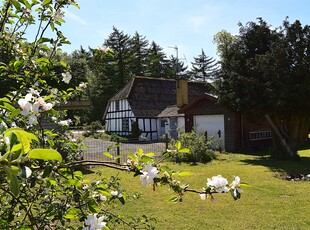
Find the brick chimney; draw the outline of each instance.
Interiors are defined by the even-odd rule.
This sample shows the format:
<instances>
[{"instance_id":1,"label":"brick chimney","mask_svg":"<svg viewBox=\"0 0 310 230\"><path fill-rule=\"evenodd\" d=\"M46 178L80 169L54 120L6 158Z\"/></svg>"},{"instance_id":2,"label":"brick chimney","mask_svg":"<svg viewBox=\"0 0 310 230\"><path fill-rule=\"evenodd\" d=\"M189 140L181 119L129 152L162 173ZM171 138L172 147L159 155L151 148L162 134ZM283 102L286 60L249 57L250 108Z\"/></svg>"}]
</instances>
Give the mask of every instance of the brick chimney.
<instances>
[{"instance_id":1,"label":"brick chimney","mask_svg":"<svg viewBox=\"0 0 310 230\"><path fill-rule=\"evenodd\" d=\"M188 104L188 81L185 79L180 79L176 80L176 103L177 107L181 108L183 106L187 104Z\"/></svg>"}]
</instances>

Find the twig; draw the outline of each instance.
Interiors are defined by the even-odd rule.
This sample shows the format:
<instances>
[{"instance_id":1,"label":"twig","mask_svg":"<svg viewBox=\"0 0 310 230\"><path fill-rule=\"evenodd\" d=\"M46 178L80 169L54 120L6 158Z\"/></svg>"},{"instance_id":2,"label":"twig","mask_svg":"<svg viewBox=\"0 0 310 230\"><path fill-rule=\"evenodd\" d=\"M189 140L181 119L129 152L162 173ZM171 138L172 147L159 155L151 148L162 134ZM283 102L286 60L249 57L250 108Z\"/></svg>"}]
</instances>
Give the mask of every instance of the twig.
<instances>
[{"instance_id":1,"label":"twig","mask_svg":"<svg viewBox=\"0 0 310 230\"><path fill-rule=\"evenodd\" d=\"M128 171L129 170L128 166L123 166L117 163L113 162L109 162L105 161L106 162L101 161L87 160L83 160L81 161L77 161L68 163L64 166L59 166L62 167L71 167L88 166L93 165L104 166L115 169L124 171Z\"/></svg>"}]
</instances>

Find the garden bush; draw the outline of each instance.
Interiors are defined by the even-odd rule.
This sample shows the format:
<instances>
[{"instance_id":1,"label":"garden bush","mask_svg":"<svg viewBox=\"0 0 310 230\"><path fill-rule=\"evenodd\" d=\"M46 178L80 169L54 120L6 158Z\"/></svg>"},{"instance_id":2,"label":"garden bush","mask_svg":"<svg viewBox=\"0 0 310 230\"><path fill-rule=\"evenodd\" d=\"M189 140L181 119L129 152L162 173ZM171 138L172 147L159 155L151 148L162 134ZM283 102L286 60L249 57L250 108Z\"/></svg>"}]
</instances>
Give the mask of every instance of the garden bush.
<instances>
[{"instance_id":1,"label":"garden bush","mask_svg":"<svg viewBox=\"0 0 310 230\"><path fill-rule=\"evenodd\" d=\"M215 154L214 149L213 151L211 147L213 142L213 139L206 140L205 135L201 133L197 133L194 129L193 131L185 133L186 132L181 132L178 138L179 141L181 142L182 146L189 149L189 153L183 152L185 153L179 153L176 157L176 161L185 162L198 162L205 163L209 162L214 159L215 159Z\"/></svg>"}]
</instances>

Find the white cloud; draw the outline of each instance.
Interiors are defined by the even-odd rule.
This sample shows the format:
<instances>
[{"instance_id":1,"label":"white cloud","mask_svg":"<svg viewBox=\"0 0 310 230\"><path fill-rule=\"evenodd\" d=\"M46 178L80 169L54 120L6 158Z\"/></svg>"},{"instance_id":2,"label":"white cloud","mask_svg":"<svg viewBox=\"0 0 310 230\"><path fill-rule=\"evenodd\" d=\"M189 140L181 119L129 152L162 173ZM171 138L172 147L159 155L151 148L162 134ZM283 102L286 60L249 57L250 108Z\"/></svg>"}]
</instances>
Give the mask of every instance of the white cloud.
<instances>
[{"instance_id":1,"label":"white cloud","mask_svg":"<svg viewBox=\"0 0 310 230\"><path fill-rule=\"evenodd\" d=\"M87 25L87 22L82 18L78 16L70 11L66 9L65 11L64 9L65 13L65 17L66 17L77 22L78 22L83 25Z\"/></svg>"}]
</instances>

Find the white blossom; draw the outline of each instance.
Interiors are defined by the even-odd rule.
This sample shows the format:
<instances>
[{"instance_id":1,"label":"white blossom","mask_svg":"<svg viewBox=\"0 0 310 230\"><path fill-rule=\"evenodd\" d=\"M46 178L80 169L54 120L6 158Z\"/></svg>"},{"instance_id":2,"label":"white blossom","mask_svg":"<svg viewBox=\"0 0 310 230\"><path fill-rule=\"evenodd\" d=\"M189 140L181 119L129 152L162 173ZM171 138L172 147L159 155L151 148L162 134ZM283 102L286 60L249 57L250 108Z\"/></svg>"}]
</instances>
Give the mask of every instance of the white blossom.
<instances>
[{"instance_id":1,"label":"white blossom","mask_svg":"<svg viewBox=\"0 0 310 230\"><path fill-rule=\"evenodd\" d=\"M201 200L205 200L207 196L206 193L200 193L199 195L201 199Z\"/></svg>"},{"instance_id":2,"label":"white blossom","mask_svg":"<svg viewBox=\"0 0 310 230\"><path fill-rule=\"evenodd\" d=\"M59 125L64 126L70 126L68 125L72 123L71 119L66 119L68 120L63 120L58 122Z\"/></svg>"},{"instance_id":3,"label":"white blossom","mask_svg":"<svg viewBox=\"0 0 310 230\"><path fill-rule=\"evenodd\" d=\"M21 114L22 115L26 116L29 115L32 109L32 104L24 99L19 99L18 104L20 105L21 109L22 109Z\"/></svg>"},{"instance_id":4,"label":"white blossom","mask_svg":"<svg viewBox=\"0 0 310 230\"><path fill-rule=\"evenodd\" d=\"M39 114L39 110L40 104L38 102L34 102L36 103L33 103L31 109L34 114L38 115Z\"/></svg>"},{"instance_id":5,"label":"white blossom","mask_svg":"<svg viewBox=\"0 0 310 230\"><path fill-rule=\"evenodd\" d=\"M72 77L72 75L68 72L64 73L62 73L62 77L63 77L62 81L68 84L69 84L70 81Z\"/></svg>"},{"instance_id":6,"label":"white blossom","mask_svg":"<svg viewBox=\"0 0 310 230\"><path fill-rule=\"evenodd\" d=\"M57 11L53 13L53 18L56 20L62 20L62 19L64 16L64 12L60 10L57 10Z\"/></svg>"},{"instance_id":7,"label":"white blossom","mask_svg":"<svg viewBox=\"0 0 310 230\"><path fill-rule=\"evenodd\" d=\"M123 194L118 192L119 191L111 191L110 193L112 196L120 198L123 197Z\"/></svg>"},{"instance_id":8,"label":"white blossom","mask_svg":"<svg viewBox=\"0 0 310 230\"><path fill-rule=\"evenodd\" d=\"M31 114L28 120L28 122L31 126L32 125L37 122L37 117L33 114Z\"/></svg>"},{"instance_id":9,"label":"white blossom","mask_svg":"<svg viewBox=\"0 0 310 230\"><path fill-rule=\"evenodd\" d=\"M47 111L51 109L52 109L53 105L52 103L44 103L42 106L43 110Z\"/></svg>"},{"instance_id":10,"label":"white blossom","mask_svg":"<svg viewBox=\"0 0 310 230\"><path fill-rule=\"evenodd\" d=\"M239 193L240 193L243 191L240 187L240 180L239 176L235 176L234 180L230 186L231 186L231 189L235 190L236 188Z\"/></svg>"},{"instance_id":11,"label":"white blossom","mask_svg":"<svg viewBox=\"0 0 310 230\"><path fill-rule=\"evenodd\" d=\"M89 215L85 221L85 225L88 227L84 227L83 230L100 230L105 227L107 223L103 221L105 217L106 216L104 216L97 218L97 213L96 213L92 215Z\"/></svg>"},{"instance_id":12,"label":"white blossom","mask_svg":"<svg viewBox=\"0 0 310 230\"><path fill-rule=\"evenodd\" d=\"M219 176L214 176L213 175L212 180L208 178L207 180L208 180L207 184L210 188L211 186L211 191L215 192L214 191L214 190L219 193L223 192L227 192L230 190L227 187L228 183L227 179L222 177L221 175L217 175Z\"/></svg>"},{"instance_id":13,"label":"white blossom","mask_svg":"<svg viewBox=\"0 0 310 230\"><path fill-rule=\"evenodd\" d=\"M101 194L99 194L99 197L100 201L104 201L103 202L107 201L107 197Z\"/></svg>"},{"instance_id":14,"label":"white blossom","mask_svg":"<svg viewBox=\"0 0 310 230\"><path fill-rule=\"evenodd\" d=\"M79 84L79 88L83 88L81 89L87 88L87 84L83 82Z\"/></svg>"},{"instance_id":15,"label":"white blossom","mask_svg":"<svg viewBox=\"0 0 310 230\"><path fill-rule=\"evenodd\" d=\"M148 164L144 167L142 171L142 175L140 175L140 179L143 187L147 186L147 184L154 184L154 178L158 176L157 175L159 172L156 167L153 167L149 161Z\"/></svg>"}]
</instances>

